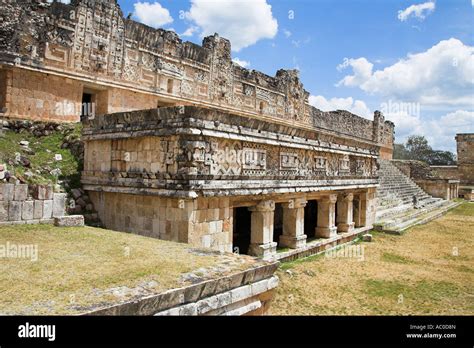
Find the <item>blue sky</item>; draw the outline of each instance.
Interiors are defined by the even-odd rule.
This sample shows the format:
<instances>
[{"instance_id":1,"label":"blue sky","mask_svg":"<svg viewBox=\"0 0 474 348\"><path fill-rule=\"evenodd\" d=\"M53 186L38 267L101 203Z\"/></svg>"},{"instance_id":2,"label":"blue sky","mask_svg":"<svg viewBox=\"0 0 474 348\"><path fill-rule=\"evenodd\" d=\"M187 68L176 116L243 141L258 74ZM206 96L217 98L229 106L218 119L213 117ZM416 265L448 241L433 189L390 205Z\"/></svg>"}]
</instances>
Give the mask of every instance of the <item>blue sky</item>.
<instances>
[{"instance_id":1,"label":"blue sky","mask_svg":"<svg viewBox=\"0 0 474 348\"><path fill-rule=\"evenodd\" d=\"M382 110L387 118L395 122L397 142L404 141L409 134L424 134L435 148L455 151L454 135L458 132L474 132L474 0L379 0L200 0L129 1L119 0L125 16L131 12L134 19L149 25L174 30L185 40L201 43L203 36L216 31L233 42L233 58L241 64L273 76L279 68L298 68L305 87L311 94L310 103L323 110L346 109L371 119L374 110Z\"/></svg>"}]
</instances>

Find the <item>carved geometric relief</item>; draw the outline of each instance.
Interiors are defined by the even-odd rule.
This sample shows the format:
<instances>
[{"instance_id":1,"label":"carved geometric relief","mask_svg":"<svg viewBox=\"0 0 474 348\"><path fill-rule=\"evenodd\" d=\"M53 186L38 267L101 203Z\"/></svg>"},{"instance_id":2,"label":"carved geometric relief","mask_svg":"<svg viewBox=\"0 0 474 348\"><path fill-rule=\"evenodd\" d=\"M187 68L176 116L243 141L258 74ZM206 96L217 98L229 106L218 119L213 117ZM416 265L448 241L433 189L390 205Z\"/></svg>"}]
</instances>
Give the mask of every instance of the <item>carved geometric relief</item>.
<instances>
[{"instance_id":1,"label":"carved geometric relief","mask_svg":"<svg viewBox=\"0 0 474 348\"><path fill-rule=\"evenodd\" d=\"M356 174L360 175L364 175L366 170L366 165L365 160L361 159L357 159L359 160L356 160Z\"/></svg>"},{"instance_id":2,"label":"carved geometric relief","mask_svg":"<svg viewBox=\"0 0 474 348\"><path fill-rule=\"evenodd\" d=\"M221 143L213 142L211 144L211 151L209 164L210 166L210 175L240 175L242 168L240 159L242 155L240 143L236 142L226 141L219 142Z\"/></svg>"},{"instance_id":3,"label":"carved geometric relief","mask_svg":"<svg viewBox=\"0 0 474 348\"><path fill-rule=\"evenodd\" d=\"M242 151L243 151L243 162L242 166L244 175L255 176L261 175L265 175L266 169L266 150L244 147Z\"/></svg>"},{"instance_id":4,"label":"carved geometric relief","mask_svg":"<svg viewBox=\"0 0 474 348\"><path fill-rule=\"evenodd\" d=\"M342 174L349 174L350 172L350 160L348 155L344 155L343 157L339 159L339 172Z\"/></svg>"},{"instance_id":5,"label":"carved geometric relief","mask_svg":"<svg viewBox=\"0 0 474 348\"><path fill-rule=\"evenodd\" d=\"M299 166L298 153L282 152L280 154L280 170L291 171L297 171Z\"/></svg>"},{"instance_id":6,"label":"carved geometric relief","mask_svg":"<svg viewBox=\"0 0 474 348\"><path fill-rule=\"evenodd\" d=\"M185 95L192 96L194 95L194 87L192 82L186 80L182 80L181 87L181 93Z\"/></svg>"},{"instance_id":7,"label":"carved geometric relief","mask_svg":"<svg viewBox=\"0 0 474 348\"><path fill-rule=\"evenodd\" d=\"M314 168L313 170L315 175L326 175L327 171L328 164L327 157L321 156L315 156L314 159Z\"/></svg>"},{"instance_id":8,"label":"carved geometric relief","mask_svg":"<svg viewBox=\"0 0 474 348\"><path fill-rule=\"evenodd\" d=\"M247 84L243 84L243 94L247 96L251 97L253 96L255 92L255 88L252 86Z\"/></svg>"}]
</instances>

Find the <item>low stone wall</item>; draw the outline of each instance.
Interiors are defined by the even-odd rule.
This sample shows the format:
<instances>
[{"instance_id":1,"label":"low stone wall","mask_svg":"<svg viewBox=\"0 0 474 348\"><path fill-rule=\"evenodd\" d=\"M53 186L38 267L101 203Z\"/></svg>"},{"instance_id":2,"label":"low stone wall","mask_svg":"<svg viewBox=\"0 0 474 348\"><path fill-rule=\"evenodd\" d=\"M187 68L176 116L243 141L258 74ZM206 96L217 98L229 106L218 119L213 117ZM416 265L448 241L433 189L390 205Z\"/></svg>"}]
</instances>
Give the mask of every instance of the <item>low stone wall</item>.
<instances>
[{"instance_id":1,"label":"low stone wall","mask_svg":"<svg viewBox=\"0 0 474 348\"><path fill-rule=\"evenodd\" d=\"M431 179L429 180L415 180L416 184L422 188L426 192L432 196L437 198L441 198L447 200L451 200L459 197L458 196L459 180L439 179Z\"/></svg>"},{"instance_id":2,"label":"low stone wall","mask_svg":"<svg viewBox=\"0 0 474 348\"><path fill-rule=\"evenodd\" d=\"M409 177L422 189L431 196L448 200L454 199L458 197L459 183L458 175L456 175L455 166L430 166L424 162L412 160L392 160L391 163L395 165L402 172Z\"/></svg>"},{"instance_id":3,"label":"low stone wall","mask_svg":"<svg viewBox=\"0 0 474 348\"><path fill-rule=\"evenodd\" d=\"M53 186L36 186L24 184L0 184L0 225L5 224L23 224L46 223L54 223L54 218L65 216L66 193L53 193Z\"/></svg>"},{"instance_id":4,"label":"low stone wall","mask_svg":"<svg viewBox=\"0 0 474 348\"><path fill-rule=\"evenodd\" d=\"M474 202L474 187L465 186L461 186L459 189L459 196L462 197L468 201Z\"/></svg>"},{"instance_id":5,"label":"low stone wall","mask_svg":"<svg viewBox=\"0 0 474 348\"><path fill-rule=\"evenodd\" d=\"M430 166L430 168L436 172L440 178L445 179L455 179L459 180L459 171L457 166Z\"/></svg>"},{"instance_id":6,"label":"low stone wall","mask_svg":"<svg viewBox=\"0 0 474 348\"><path fill-rule=\"evenodd\" d=\"M147 316L154 315L165 316L230 315L234 316L247 315L263 315L267 313L276 288L279 282L278 277L274 275L279 263L275 262L252 261L256 263L251 267L246 266L245 256L243 256L242 263L244 269L223 277L219 277L202 281L198 281L191 285L166 291L162 293L136 299L132 301L123 303L106 305L101 308L94 309L82 314L87 315L134 315Z\"/></svg>"}]
</instances>

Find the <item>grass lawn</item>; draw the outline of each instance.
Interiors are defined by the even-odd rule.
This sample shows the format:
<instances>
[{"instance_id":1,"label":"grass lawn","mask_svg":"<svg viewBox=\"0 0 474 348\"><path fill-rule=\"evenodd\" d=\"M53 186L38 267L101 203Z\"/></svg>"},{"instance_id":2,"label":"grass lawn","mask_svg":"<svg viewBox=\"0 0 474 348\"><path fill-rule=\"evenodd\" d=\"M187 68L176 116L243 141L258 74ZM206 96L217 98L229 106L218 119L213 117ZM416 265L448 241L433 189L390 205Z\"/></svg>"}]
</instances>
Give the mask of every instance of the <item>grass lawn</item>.
<instances>
[{"instance_id":1,"label":"grass lawn","mask_svg":"<svg viewBox=\"0 0 474 348\"><path fill-rule=\"evenodd\" d=\"M270 310L272 315L474 315L474 203L464 203L443 217L425 225L414 227L402 236L374 233L374 242L358 244L363 247L363 262L359 257L348 258L340 257L330 258L320 255L305 259L283 264L279 269L280 285Z\"/></svg>"},{"instance_id":2,"label":"grass lawn","mask_svg":"<svg viewBox=\"0 0 474 348\"><path fill-rule=\"evenodd\" d=\"M169 242L128 234L86 227L82 228L59 228L46 225L0 227L0 246L5 245L34 244L38 246L38 260L34 262L25 258L0 258L0 314L75 314L92 305L122 300L144 291L156 293L176 287L184 286L179 277L187 273L221 263L225 257L216 253L203 253L191 248L187 245Z\"/></svg>"}]
</instances>

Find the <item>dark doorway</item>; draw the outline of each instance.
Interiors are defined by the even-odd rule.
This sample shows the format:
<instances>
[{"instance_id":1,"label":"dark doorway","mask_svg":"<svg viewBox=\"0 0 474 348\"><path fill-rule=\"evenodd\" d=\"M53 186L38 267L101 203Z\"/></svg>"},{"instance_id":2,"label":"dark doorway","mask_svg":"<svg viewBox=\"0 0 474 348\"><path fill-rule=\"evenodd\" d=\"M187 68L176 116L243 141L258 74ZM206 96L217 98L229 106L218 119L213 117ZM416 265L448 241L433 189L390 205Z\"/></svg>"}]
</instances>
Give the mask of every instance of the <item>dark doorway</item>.
<instances>
[{"instance_id":1,"label":"dark doorway","mask_svg":"<svg viewBox=\"0 0 474 348\"><path fill-rule=\"evenodd\" d=\"M89 93L83 93L82 99L81 112L81 121L83 121L94 115L93 98L93 94Z\"/></svg>"},{"instance_id":2,"label":"dark doorway","mask_svg":"<svg viewBox=\"0 0 474 348\"><path fill-rule=\"evenodd\" d=\"M274 219L274 226L273 241L279 243L280 236L283 234L283 208L281 204L275 204Z\"/></svg>"},{"instance_id":3,"label":"dark doorway","mask_svg":"<svg viewBox=\"0 0 474 348\"><path fill-rule=\"evenodd\" d=\"M233 225L233 251L240 254L248 254L248 251L251 239L251 213L247 207L241 207L237 208L234 208Z\"/></svg>"},{"instance_id":4,"label":"dark doorway","mask_svg":"<svg viewBox=\"0 0 474 348\"><path fill-rule=\"evenodd\" d=\"M304 226L305 236L306 234L308 239L313 238L315 238L315 230L317 226L317 212L318 208L317 201L315 200L310 200L305 207L304 216Z\"/></svg>"},{"instance_id":5,"label":"dark doorway","mask_svg":"<svg viewBox=\"0 0 474 348\"><path fill-rule=\"evenodd\" d=\"M359 196L357 195L354 196L353 205L353 220L351 221L355 222L355 227L360 227L359 214Z\"/></svg>"}]
</instances>

